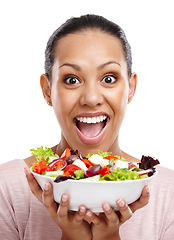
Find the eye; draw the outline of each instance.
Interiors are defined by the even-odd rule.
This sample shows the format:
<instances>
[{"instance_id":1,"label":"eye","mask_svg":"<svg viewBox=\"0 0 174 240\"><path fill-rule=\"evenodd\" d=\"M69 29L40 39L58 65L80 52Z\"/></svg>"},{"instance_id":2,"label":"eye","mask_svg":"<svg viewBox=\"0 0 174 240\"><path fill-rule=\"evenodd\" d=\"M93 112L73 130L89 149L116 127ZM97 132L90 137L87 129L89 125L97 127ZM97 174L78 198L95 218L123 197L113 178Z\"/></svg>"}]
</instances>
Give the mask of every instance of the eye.
<instances>
[{"instance_id":1,"label":"eye","mask_svg":"<svg viewBox=\"0 0 174 240\"><path fill-rule=\"evenodd\" d=\"M101 82L108 84L112 84L116 82L117 81L117 77L114 75L108 75L104 77Z\"/></svg>"},{"instance_id":2,"label":"eye","mask_svg":"<svg viewBox=\"0 0 174 240\"><path fill-rule=\"evenodd\" d=\"M78 77L70 76L68 78L67 76L64 80L65 83L69 85L75 85L81 82L76 78Z\"/></svg>"}]
</instances>

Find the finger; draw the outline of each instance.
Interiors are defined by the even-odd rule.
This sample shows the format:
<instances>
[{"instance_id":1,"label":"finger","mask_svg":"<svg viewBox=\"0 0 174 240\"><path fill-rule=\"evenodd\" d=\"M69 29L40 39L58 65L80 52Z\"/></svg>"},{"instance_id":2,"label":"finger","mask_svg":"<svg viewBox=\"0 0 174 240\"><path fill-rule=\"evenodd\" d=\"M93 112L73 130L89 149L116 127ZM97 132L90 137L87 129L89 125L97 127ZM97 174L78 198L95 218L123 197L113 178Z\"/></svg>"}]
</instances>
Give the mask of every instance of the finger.
<instances>
[{"instance_id":1,"label":"finger","mask_svg":"<svg viewBox=\"0 0 174 240\"><path fill-rule=\"evenodd\" d=\"M75 215L74 214L73 221L74 223L79 224L84 220L85 215L86 211L86 207L82 205L79 207L79 209Z\"/></svg>"},{"instance_id":2,"label":"finger","mask_svg":"<svg viewBox=\"0 0 174 240\"><path fill-rule=\"evenodd\" d=\"M57 212L58 206L54 200L53 195L52 187L51 183L47 182L46 181L44 188L42 196L42 201L44 205L48 211L51 217L56 221L57 221Z\"/></svg>"},{"instance_id":3,"label":"finger","mask_svg":"<svg viewBox=\"0 0 174 240\"><path fill-rule=\"evenodd\" d=\"M150 194L150 187L147 185L143 188L142 193L139 199L133 203L128 206L131 208L132 212L135 212L136 210L141 208L145 206L149 202Z\"/></svg>"},{"instance_id":4,"label":"finger","mask_svg":"<svg viewBox=\"0 0 174 240\"><path fill-rule=\"evenodd\" d=\"M42 190L36 180L28 167L25 167L24 169L25 171L27 180L32 193L34 194L37 199L41 202L42 202Z\"/></svg>"},{"instance_id":5,"label":"finger","mask_svg":"<svg viewBox=\"0 0 174 240\"><path fill-rule=\"evenodd\" d=\"M122 199L118 199L116 202L116 204L120 213L119 215L121 216L119 218L121 222L125 222L127 220L132 217L132 211L125 201Z\"/></svg>"},{"instance_id":6,"label":"finger","mask_svg":"<svg viewBox=\"0 0 174 240\"><path fill-rule=\"evenodd\" d=\"M67 194L63 194L61 197L61 201L59 206L57 214L58 214L58 217L60 221L63 221L68 219L68 215L69 201L69 195Z\"/></svg>"},{"instance_id":7,"label":"finger","mask_svg":"<svg viewBox=\"0 0 174 240\"><path fill-rule=\"evenodd\" d=\"M116 226L119 224L119 220L118 216L115 212L110 206L108 203L104 203L102 206L103 209L106 217L107 219L108 225L112 226L115 225L113 226L117 225Z\"/></svg>"},{"instance_id":8,"label":"finger","mask_svg":"<svg viewBox=\"0 0 174 240\"><path fill-rule=\"evenodd\" d=\"M99 217L95 214L89 210L87 210L86 213L86 215L85 215L88 222L92 223L97 226L98 224L98 226L104 223L104 219L103 219Z\"/></svg>"}]
</instances>

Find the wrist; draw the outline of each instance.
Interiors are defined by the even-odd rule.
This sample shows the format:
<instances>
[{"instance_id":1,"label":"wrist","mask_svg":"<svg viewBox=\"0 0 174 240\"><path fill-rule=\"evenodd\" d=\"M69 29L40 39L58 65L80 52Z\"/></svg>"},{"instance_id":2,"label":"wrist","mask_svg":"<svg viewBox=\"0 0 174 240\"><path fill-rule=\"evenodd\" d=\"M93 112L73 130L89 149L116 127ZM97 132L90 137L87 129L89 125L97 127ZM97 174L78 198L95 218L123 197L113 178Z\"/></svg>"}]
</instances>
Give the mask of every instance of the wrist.
<instances>
[{"instance_id":1,"label":"wrist","mask_svg":"<svg viewBox=\"0 0 174 240\"><path fill-rule=\"evenodd\" d=\"M107 236L107 239L112 240L121 240L119 233L118 231L117 233L112 235L113 236ZM106 239L106 238L105 237L105 239ZM103 240L104 240L104 239L103 238Z\"/></svg>"},{"instance_id":2,"label":"wrist","mask_svg":"<svg viewBox=\"0 0 174 240\"><path fill-rule=\"evenodd\" d=\"M61 240L71 240L73 238L71 238L65 234L62 234L62 236Z\"/></svg>"},{"instance_id":3,"label":"wrist","mask_svg":"<svg viewBox=\"0 0 174 240\"><path fill-rule=\"evenodd\" d=\"M121 240L120 236L119 235L119 234L115 236L109 238L109 240Z\"/></svg>"},{"instance_id":4,"label":"wrist","mask_svg":"<svg viewBox=\"0 0 174 240\"><path fill-rule=\"evenodd\" d=\"M116 236L115 240L121 240L119 233L119 230L116 235Z\"/></svg>"},{"instance_id":5,"label":"wrist","mask_svg":"<svg viewBox=\"0 0 174 240\"><path fill-rule=\"evenodd\" d=\"M108 235L104 237L105 236L100 237L102 236L98 237L100 236L95 236L94 238L94 235L92 239L95 240L107 240L105 239L114 240L121 240L119 233L117 234L115 234L111 236L112 235Z\"/></svg>"},{"instance_id":6,"label":"wrist","mask_svg":"<svg viewBox=\"0 0 174 240\"><path fill-rule=\"evenodd\" d=\"M61 240L74 240L72 239L76 240L78 239L76 238L78 237L72 238L72 234L71 236L67 236L66 234L62 234L62 236ZM89 236L88 236L81 238L82 237L77 238L80 240L82 239L85 240L91 240L92 239L92 235L91 237ZM118 240L120 240L119 238ZM116 240L117 240L117 239L116 238Z\"/></svg>"},{"instance_id":7,"label":"wrist","mask_svg":"<svg viewBox=\"0 0 174 240\"><path fill-rule=\"evenodd\" d=\"M114 238L109 238L109 240L121 240L120 236L119 235L117 236L112 237Z\"/></svg>"}]
</instances>

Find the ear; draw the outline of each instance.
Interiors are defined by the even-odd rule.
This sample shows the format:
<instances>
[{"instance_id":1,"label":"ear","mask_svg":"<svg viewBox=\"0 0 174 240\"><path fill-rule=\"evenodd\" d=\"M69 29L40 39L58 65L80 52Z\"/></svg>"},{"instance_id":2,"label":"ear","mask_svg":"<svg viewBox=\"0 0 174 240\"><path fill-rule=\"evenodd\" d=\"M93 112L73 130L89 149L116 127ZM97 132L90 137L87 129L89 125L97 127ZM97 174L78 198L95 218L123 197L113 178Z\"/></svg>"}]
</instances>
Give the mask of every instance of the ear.
<instances>
[{"instance_id":1,"label":"ear","mask_svg":"<svg viewBox=\"0 0 174 240\"><path fill-rule=\"evenodd\" d=\"M40 85L42 89L43 95L48 105L52 106L51 95L51 91L50 82L47 76L48 75L42 74L40 78Z\"/></svg>"},{"instance_id":2,"label":"ear","mask_svg":"<svg viewBox=\"0 0 174 240\"><path fill-rule=\"evenodd\" d=\"M129 81L129 92L128 99L128 103L132 100L136 90L137 82L137 74L136 73L132 73L130 78Z\"/></svg>"}]
</instances>

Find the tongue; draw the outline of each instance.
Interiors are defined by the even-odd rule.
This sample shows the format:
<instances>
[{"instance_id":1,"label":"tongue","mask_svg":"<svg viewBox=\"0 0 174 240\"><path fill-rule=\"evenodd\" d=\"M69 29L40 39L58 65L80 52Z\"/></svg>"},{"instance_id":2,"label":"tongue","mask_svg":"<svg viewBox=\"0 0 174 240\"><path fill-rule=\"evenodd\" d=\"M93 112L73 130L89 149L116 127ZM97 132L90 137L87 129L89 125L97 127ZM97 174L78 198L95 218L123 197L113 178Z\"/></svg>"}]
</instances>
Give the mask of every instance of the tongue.
<instances>
[{"instance_id":1,"label":"tongue","mask_svg":"<svg viewBox=\"0 0 174 240\"><path fill-rule=\"evenodd\" d=\"M101 131L104 126L104 122L88 124L86 123L78 122L78 127L81 132L88 137L92 137L90 138L97 136Z\"/></svg>"}]
</instances>

